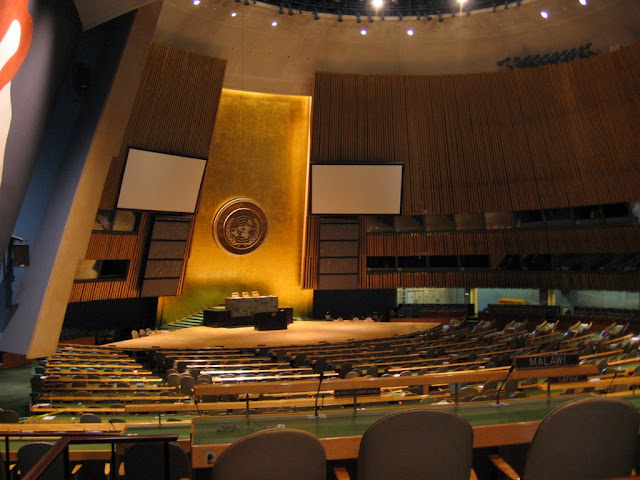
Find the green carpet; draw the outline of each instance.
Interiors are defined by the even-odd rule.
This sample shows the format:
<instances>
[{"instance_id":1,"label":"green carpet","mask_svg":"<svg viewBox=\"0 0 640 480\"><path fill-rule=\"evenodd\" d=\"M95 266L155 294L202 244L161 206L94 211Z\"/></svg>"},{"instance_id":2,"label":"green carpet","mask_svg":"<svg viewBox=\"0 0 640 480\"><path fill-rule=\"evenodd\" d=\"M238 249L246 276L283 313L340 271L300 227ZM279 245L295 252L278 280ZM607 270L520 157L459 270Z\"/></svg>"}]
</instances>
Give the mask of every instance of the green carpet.
<instances>
[{"instance_id":1,"label":"green carpet","mask_svg":"<svg viewBox=\"0 0 640 480\"><path fill-rule=\"evenodd\" d=\"M29 397L31 390L30 379L34 372L35 362L16 367L8 368L0 368L0 408L7 410L13 410L19 413L21 417L29 416Z\"/></svg>"}]
</instances>

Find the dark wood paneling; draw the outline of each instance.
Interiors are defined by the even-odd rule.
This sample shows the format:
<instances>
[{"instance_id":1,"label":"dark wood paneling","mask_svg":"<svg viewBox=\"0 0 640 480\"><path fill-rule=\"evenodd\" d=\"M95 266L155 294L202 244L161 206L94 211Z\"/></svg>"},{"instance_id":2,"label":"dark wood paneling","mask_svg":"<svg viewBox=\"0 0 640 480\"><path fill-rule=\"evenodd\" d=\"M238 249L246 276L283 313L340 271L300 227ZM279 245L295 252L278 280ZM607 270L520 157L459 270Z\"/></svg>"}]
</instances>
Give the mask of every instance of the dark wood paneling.
<instances>
[{"instance_id":1,"label":"dark wood paneling","mask_svg":"<svg viewBox=\"0 0 640 480\"><path fill-rule=\"evenodd\" d=\"M191 225L189 221L161 221L156 218L152 234L152 240L187 240L190 232Z\"/></svg>"},{"instance_id":2,"label":"dark wood paneling","mask_svg":"<svg viewBox=\"0 0 640 480\"><path fill-rule=\"evenodd\" d=\"M359 236L359 231L358 222L353 223L322 223L320 227L320 240L358 240Z\"/></svg>"},{"instance_id":3,"label":"dark wood paneling","mask_svg":"<svg viewBox=\"0 0 640 480\"><path fill-rule=\"evenodd\" d=\"M187 247L187 242L175 241L155 241L154 239L150 246L148 257L150 259L170 259L183 258Z\"/></svg>"},{"instance_id":4,"label":"dark wood paneling","mask_svg":"<svg viewBox=\"0 0 640 480\"><path fill-rule=\"evenodd\" d=\"M636 274L610 274L574 272L570 273L550 272L448 272L428 273L424 272L372 274L367 275L362 288L401 288L405 287L440 288L464 288L471 286L482 288L537 288L542 289L632 291L640 291L640 276Z\"/></svg>"},{"instance_id":5,"label":"dark wood paneling","mask_svg":"<svg viewBox=\"0 0 640 480\"><path fill-rule=\"evenodd\" d=\"M182 270L183 262L182 257L178 260L148 260L146 263L144 275L144 279L155 278L179 278Z\"/></svg>"},{"instance_id":6,"label":"dark wood paneling","mask_svg":"<svg viewBox=\"0 0 640 480\"><path fill-rule=\"evenodd\" d=\"M402 206L404 214L490 212L631 201L636 199L640 173L637 163L637 153L640 148L640 123L636 115L640 105L640 86L637 75L640 46L636 44L613 53L559 65L477 75L411 76L384 76L319 73L315 76L311 161L321 163L348 162L401 162L405 164L404 189Z\"/></svg>"},{"instance_id":7,"label":"dark wood paneling","mask_svg":"<svg viewBox=\"0 0 640 480\"><path fill-rule=\"evenodd\" d=\"M329 274L325 275L319 275L317 289L320 290L349 290L358 288L358 275L332 275Z\"/></svg>"},{"instance_id":8,"label":"dark wood paneling","mask_svg":"<svg viewBox=\"0 0 640 480\"><path fill-rule=\"evenodd\" d=\"M527 254L531 253L550 254L572 253L579 254L640 252L640 226L605 226L597 228L524 231L514 230L494 230L479 232L417 233L405 234L383 234L367 235L362 256L422 255L485 254Z\"/></svg>"},{"instance_id":9,"label":"dark wood paneling","mask_svg":"<svg viewBox=\"0 0 640 480\"><path fill-rule=\"evenodd\" d=\"M358 268L359 264L357 256L356 258L320 258L319 265L319 274L358 274Z\"/></svg>"},{"instance_id":10,"label":"dark wood paneling","mask_svg":"<svg viewBox=\"0 0 640 480\"><path fill-rule=\"evenodd\" d=\"M207 159L220 96L226 61L204 56L159 44L152 44L119 155L113 159L100 203L100 209L115 210L128 149L133 148ZM149 245L151 217L149 213L142 213L142 225L137 233L129 235L100 233L92 235L86 259L130 259L130 267L126 282L87 282L74 285L70 302L137 297L141 295L141 262ZM151 258L186 258L190 246L191 216L187 216L187 223L178 224L160 222L155 230L157 238L181 239L185 241L179 243L152 249ZM173 287L173 294L179 293L181 282L179 278L169 285L166 281L159 287L157 283L145 284L145 297L152 292L167 292Z\"/></svg>"},{"instance_id":11,"label":"dark wood paneling","mask_svg":"<svg viewBox=\"0 0 640 480\"><path fill-rule=\"evenodd\" d=\"M613 52L565 64L478 75L388 76L319 73L315 76L312 119L311 161L318 163L401 163L405 164L402 209L404 215L466 214L630 202L638 199L640 135L640 43ZM640 251L640 238L638 226L594 226L582 229L524 230L501 230L458 232L368 234L361 228L359 288L479 286L488 287L576 288L637 291L640 281L635 274L614 274L538 272L470 272L367 274L366 256L559 253L619 253ZM310 217L303 272L304 288L315 288L331 281L317 278L320 240L326 239L324 219Z\"/></svg>"},{"instance_id":12,"label":"dark wood paneling","mask_svg":"<svg viewBox=\"0 0 640 480\"><path fill-rule=\"evenodd\" d=\"M359 241L321 241L319 245L319 255L322 257L357 257L359 253Z\"/></svg>"}]
</instances>

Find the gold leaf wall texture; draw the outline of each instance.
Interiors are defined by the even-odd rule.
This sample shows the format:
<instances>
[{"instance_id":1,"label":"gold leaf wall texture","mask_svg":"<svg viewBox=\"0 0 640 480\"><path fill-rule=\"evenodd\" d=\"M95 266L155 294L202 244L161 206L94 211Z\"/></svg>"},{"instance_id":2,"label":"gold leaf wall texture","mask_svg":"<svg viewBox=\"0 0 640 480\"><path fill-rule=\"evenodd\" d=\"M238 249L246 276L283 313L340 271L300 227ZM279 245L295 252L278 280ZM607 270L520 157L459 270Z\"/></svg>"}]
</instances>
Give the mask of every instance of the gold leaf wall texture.
<instances>
[{"instance_id":1,"label":"gold leaf wall texture","mask_svg":"<svg viewBox=\"0 0 640 480\"><path fill-rule=\"evenodd\" d=\"M279 296L279 305L294 307L294 315L308 315L311 310L313 291L302 290L300 277L305 215L305 201L307 177L310 97L256 94L222 89L209 157L194 226L191 248L184 279L182 295L178 297L163 297L159 299L158 311L163 323L182 318L209 306L218 305L234 291L258 291L262 294ZM217 246L212 235L213 220L218 209L233 198L248 198L256 202L266 214L268 225L268 234L262 245L252 253L242 256L231 255Z\"/></svg>"}]
</instances>

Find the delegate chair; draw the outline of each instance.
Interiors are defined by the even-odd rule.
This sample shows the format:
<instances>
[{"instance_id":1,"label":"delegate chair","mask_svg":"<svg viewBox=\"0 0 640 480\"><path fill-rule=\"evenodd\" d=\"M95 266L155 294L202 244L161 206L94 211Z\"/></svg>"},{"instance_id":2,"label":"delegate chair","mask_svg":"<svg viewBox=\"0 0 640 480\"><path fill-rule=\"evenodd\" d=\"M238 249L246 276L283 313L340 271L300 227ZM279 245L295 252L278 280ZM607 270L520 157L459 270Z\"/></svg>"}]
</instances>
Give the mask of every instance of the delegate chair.
<instances>
[{"instance_id":1,"label":"delegate chair","mask_svg":"<svg viewBox=\"0 0 640 480\"><path fill-rule=\"evenodd\" d=\"M211 474L211 480L326 480L326 461L324 449L318 439L309 433L300 430L284 428L263 430L244 437L234 443L221 454L214 465Z\"/></svg>"},{"instance_id":2,"label":"delegate chair","mask_svg":"<svg viewBox=\"0 0 640 480\"><path fill-rule=\"evenodd\" d=\"M17 468L22 476L29 471L40 459L46 452L52 448L53 444L37 442L25 445L19 448L17 455ZM39 480L64 480L64 468L63 457L59 456L39 478Z\"/></svg>"},{"instance_id":3,"label":"delegate chair","mask_svg":"<svg viewBox=\"0 0 640 480\"><path fill-rule=\"evenodd\" d=\"M85 413L80 416L80 423L102 423L101 419L98 415L91 413Z\"/></svg>"},{"instance_id":4,"label":"delegate chair","mask_svg":"<svg viewBox=\"0 0 640 480\"><path fill-rule=\"evenodd\" d=\"M138 443L127 449L123 458L125 474L127 480L165 480L165 475L164 448L162 443L157 443ZM179 480L185 478L191 478L191 469L189 457L181 447L170 442L169 447L169 460L170 480Z\"/></svg>"},{"instance_id":5,"label":"delegate chair","mask_svg":"<svg viewBox=\"0 0 640 480\"><path fill-rule=\"evenodd\" d=\"M1 410L0 413L0 424L6 423L7 424L19 423L20 419L20 417L18 413L12 410Z\"/></svg>"},{"instance_id":6,"label":"delegate chair","mask_svg":"<svg viewBox=\"0 0 640 480\"><path fill-rule=\"evenodd\" d=\"M366 430L362 437L357 464L357 480L419 480L467 480L474 476L471 469L473 442L473 433L471 425L463 418L453 413L434 409L412 409L390 414L378 420Z\"/></svg>"},{"instance_id":7,"label":"delegate chair","mask_svg":"<svg viewBox=\"0 0 640 480\"><path fill-rule=\"evenodd\" d=\"M497 455L490 455L491 460L509 479L538 480L561 480L571 479L592 480L628 476L634 466L635 453L640 421L640 415L634 406L627 402L617 399L591 397L572 401L559 407L547 415L539 425L528 451L523 474L521 477Z\"/></svg>"}]
</instances>

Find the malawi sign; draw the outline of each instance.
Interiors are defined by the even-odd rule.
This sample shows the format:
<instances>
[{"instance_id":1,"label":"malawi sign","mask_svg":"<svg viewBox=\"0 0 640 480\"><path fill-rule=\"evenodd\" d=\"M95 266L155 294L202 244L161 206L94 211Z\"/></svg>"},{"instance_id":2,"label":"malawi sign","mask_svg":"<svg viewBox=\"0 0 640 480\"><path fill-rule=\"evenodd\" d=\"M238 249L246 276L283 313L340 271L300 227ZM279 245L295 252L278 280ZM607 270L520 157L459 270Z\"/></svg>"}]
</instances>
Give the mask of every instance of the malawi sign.
<instances>
[{"instance_id":1,"label":"malawi sign","mask_svg":"<svg viewBox=\"0 0 640 480\"><path fill-rule=\"evenodd\" d=\"M579 354L542 354L540 355L535 355L516 357L514 360L517 370L518 369L549 367L574 366L579 364Z\"/></svg>"}]
</instances>

